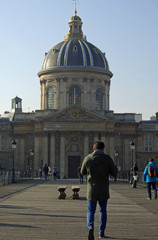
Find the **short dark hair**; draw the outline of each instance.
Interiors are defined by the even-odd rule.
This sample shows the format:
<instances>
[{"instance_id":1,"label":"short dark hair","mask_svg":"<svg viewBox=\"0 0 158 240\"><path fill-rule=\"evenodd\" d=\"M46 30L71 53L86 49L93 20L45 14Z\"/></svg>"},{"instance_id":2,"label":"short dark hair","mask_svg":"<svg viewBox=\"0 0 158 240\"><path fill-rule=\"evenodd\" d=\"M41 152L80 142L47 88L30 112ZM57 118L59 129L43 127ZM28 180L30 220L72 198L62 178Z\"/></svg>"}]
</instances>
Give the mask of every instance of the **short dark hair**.
<instances>
[{"instance_id":1,"label":"short dark hair","mask_svg":"<svg viewBox=\"0 0 158 240\"><path fill-rule=\"evenodd\" d=\"M100 141L95 141L93 144L93 148L94 150L99 149L104 149L105 147L105 146L104 142Z\"/></svg>"},{"instance_id":2,"label":"short dark hair","mask_svg":"<svg viewBox=\"0 0 158 240\"><path fill-rule=\"evenodd\" d=\"M154 161L153 157L152 159L151 157L149 160L150 163L150 161Z\"/></svg>"}]
</instances>

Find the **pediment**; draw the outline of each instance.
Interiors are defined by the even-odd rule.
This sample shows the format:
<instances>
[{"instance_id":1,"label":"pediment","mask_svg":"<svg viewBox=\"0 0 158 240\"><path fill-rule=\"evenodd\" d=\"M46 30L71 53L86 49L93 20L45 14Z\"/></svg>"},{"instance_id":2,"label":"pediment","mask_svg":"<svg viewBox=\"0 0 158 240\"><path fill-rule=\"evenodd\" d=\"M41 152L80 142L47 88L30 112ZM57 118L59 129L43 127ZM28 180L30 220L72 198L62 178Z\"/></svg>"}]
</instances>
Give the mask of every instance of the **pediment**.
<instances>
[{"instance_id":1,"label":"pediment","mask_svg":"<svg viewBox=\"0 0 158 240\"><path fill-rule=\"evenodd\" d=\"M51 113L43 118L44 121L104 121L108 119L106 117L97 114L84 108L74 105L67 108L63 109L60 111L55 113Z\"/></svg>"}]
</instances>

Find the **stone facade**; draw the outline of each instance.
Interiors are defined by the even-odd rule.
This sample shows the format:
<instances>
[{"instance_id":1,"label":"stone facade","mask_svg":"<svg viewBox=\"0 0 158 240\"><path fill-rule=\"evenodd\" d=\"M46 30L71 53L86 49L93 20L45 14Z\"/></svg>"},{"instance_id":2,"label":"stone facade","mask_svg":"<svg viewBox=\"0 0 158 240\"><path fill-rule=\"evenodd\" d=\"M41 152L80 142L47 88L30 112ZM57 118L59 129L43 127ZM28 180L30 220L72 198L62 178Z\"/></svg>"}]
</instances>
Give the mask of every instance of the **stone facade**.
<instances>
[{"instance_id":1,"label":"stone facade","mask_svg":"<svg viewBox=\"0 0 158 240\"><path fill-rule=\"evenodd\" d=\"M62 178L64 174L69 177L77 177L77 169L83 159L88 153L92 152L92 145L95 140L101 140L106 144L105 152L111 156L118 165L120 170L127 171L131 169L131 162L137 161L140 170L143 170L149 158L153 157L157 163L158 159L158 133L157 129L158 125L158 121L142 121L138 122L132 121L121 121L115 120L115 114L113 114L113 119L110 119L105 116L102 116L84 108L74 105L55 112L50 110L38 110L33 113L14 113L14 117L12 121L6 121L3 115L0 120L0 136L4 136L5 140L5 146L0 152L1 168L12 169L12 159L11 140L15 138L17 145L14 151L15 169L23 171L28 169L28 158L29 160L29 164L34 171L38 171L38 167L47 163L52 167L56 165ZM145 140L145 136L151 136L152 140L152 144L151 149L144 149ZM134 140L136 144L132 160L130 145L130 140ZM118 154L117 160L114 154L115 150L117 150L119 155ZM32 148L34 151L34 156L29 155Z\"/></svg>"},{"instance_id":2,"label":"stone facade","mask_svg":"<svg viewBox=\"0 0 158 240\"><path fill-rule=\"evenodd\" d=\"M109 76L102 73L96 72L87 72L81 70L77 70L73 73L72 74L72 69L70 72L64 71L57 73L52 72L52 74L47 75L39 73L41 86L41 110L49 109L48 108L48 89L53 88L55 89L54 109L61 109L65 108L69 106L69 90L71 87L76 85L80 87L82 96L81 97L81 106L82 106L87 109L91 110L95 110L97 106L95 105L96 92L95 90L99 88L102 89L103 97L103 110L108 111L109 111L109 105L110 83L110 78Z\"/></svg>"},{"instance_id":3,"label":"stone facade","mask_svg":"<svg viewBox=\"0 0 158 240\"><path fill-rule=\"evenodd\" d=\"M158 114L150 121L142 121L141 114L128 113L119 114L110 110L110 82L113 74L110 72L108 64L104 54L96 47L87 41L81 30L81 19L77 16L75 11L75 15L70 19L69 26L69 31L64 41L58 44L49 51L46 55L41 70L38 74L41 86L41 109L31 113L24 113L22 110L22 100L17 97L12 100L12 108L10 113L6 113L0 117L0 169L12 170L13 166L13 155L15 163L15 170L26 171L32 171L35 175L39 168L46 163L52 167L56 166L62 179L65 173L70 178L77 177L77 169L86 155L92 152L92 146L94 141L101 140L106 144L105 152L113 158L120 171L130 171L133 163L137 160L139 170L142 171L150 157L154 158L156 163L158 163ZM11 145L12 138L16 140L16 149L12 152ZM135 141L135 149L132 153L130 147L130 141ZM114 154L117 149L118 154L117 158ZM34 154L31 154L32 150Z\"/></svg>"}]
</instances>

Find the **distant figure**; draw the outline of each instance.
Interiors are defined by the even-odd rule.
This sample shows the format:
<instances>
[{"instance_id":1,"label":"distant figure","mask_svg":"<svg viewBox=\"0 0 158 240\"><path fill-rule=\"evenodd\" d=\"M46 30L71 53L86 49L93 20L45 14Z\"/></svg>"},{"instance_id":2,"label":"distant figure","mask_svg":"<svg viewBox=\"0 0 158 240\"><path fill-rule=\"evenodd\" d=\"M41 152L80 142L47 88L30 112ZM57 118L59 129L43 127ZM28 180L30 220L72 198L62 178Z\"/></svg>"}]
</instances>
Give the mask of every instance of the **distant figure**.
<instances>
[{"instance_id":1,"label":"distant figure","mask_svg":"<svg viewBox=\"0 0 158 240\"><path fill-rule=\"evenodd\" d=\"M157 190L156 185L158 174L158 168L155 164L154 161L155 160L151 158L150 160L149 158L149 163L145 168L143 175L143 180L146 181L147 185L148 195L148 200L151 200L152 196L151 195L151 185L152 187L154 192L154 196L156 200L157 198Z\"/></svg>"},{"instance_id":2,"label":"distant figure","mask_svg":"<svg viewBox=\"0 0 158 240\"><path fill-rule=\"evenodd\" d=\"M66 174L64 174L63 179L66 179Z\"/></svg>"},{"instance_id":3,"label":"distant figure","mask_svg":"<svg viewBox=\"0 0 158 240\"><path fill-rule=\"evenodd\" d=\"M52 173L51 166L48 166L48 177L49 175L52 180Z\"/></svg>"},{"instance_id":4,"label":"distant figure","mask_svg":"<svg viewBox=\"0 0 158 240\"><path fill-rule=\"evenodd\" d=\"M135 188L136 188L136 187L138 180L138 174L135 170L133 177L133 182L132 187Z\"/></svg>"},{"instance_id":5,"label":"distant figure","mask_svg":"<svg viewBox=\"0 0 158 240\"><path fill-rule=\"evenodd\" d=\"M83 184L83 176L80 171L81 171L81 165L77 170L80 183L81 184Z\"/></svg>"},{"instance_id":6,"label":"distant figure","mask_svg":"<svg viewBox=\"0 0 158 240\"><path fill-rule=\"evenodd\" d=\"M42 180L43 175L43 171L41 166L39 169L40 180L41 178Z\"/></svg>"},{"instance_id":7,"label":"distant figure","mask_svg":"<svg viewBox=\"0 0 158 240\"><path fill-rule=\"evenodd\" d=\"M82 175L86 175L87 173L87 205L88 203L87 210L87 225L89 233L88 234L88 240L94 240L94 218L97 204L97 200L99 203L100 220L99 233L99 238L106 238L104 232L106 228L107 216L107 201L109 198L109 175L113 176L114 177L116 176L116 172L113 161L111 157L104 153L104 147L105 147L104 143L100 141L96 141L93 145L93 153L90 154L84 158L81 169L81 173Z\"/></svg>"},{"instance_id":8,"label":"distant figure","mask_svg":"<svg viewBox=\"0 0 158 240\"><path fill-rule=\"evenodd\" d=\"M114 165L115 171L116 171L116 175L114 177L114 182L118 181L117 180L117 171L118 173L117 165Z\"/></svg>"},{"instance_id":9,"label":"distant figure","mask_svg":"<svg viewBox=\"0 0 158 240\"><path fill-rule=\"evenodd\" d=\"M49 179L48 178L48 167L46 163L45 166L43 169L43 170L45 174L45 180Z\"/></svg>"},{"instance_id":10,"label":"distant figure","mask_svg":"<svg viewBox=\"0 0 158 240\"><path fill-rule=\"evenodd\" d=\"M138 168L137 163L136 161L133 167L133 171L135 172L138 172Z\"/></svg>"},{"instance_id":11,"label":"distant figure","mask_svg":"<svg viewBox=\"0 0 158 240\"><path fill-rule=\"evenodd\" d=\"M57 168L55 167L53 167L53 175L55 181L57 177Z\"/></svg>"}]
</instances>

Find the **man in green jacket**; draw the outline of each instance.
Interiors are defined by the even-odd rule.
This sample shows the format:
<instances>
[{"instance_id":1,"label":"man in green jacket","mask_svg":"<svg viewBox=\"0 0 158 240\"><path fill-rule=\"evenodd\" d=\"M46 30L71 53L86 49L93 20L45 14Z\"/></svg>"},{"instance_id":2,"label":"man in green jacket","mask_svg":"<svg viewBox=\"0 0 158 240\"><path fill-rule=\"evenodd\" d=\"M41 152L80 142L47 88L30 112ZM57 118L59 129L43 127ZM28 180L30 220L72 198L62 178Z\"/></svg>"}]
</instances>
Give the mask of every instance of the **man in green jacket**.
<instances>
[{"instance_id":1,"label":"man in green jacket","mask_svg":"<svg viewBox=\"0 0 158 240\"><path fill-rule=\"evenodd\" d=\"M93 145L93 152L84 158L81 169L81 174L83 175L87 175L87 225L89 233L88 236L88 240L94 240L94 217L96 209L97 204L97 200L99 204L100 219L99 234L99 238L107 238L104 234L105 228L106 228L107 214L106 207L107 209L107 201L109 198L109 175L116 177L116 172L112 158L104 153L104 149L105 147L104 143L100 141L96 141Z\"/></svg>"}]
</instances>

